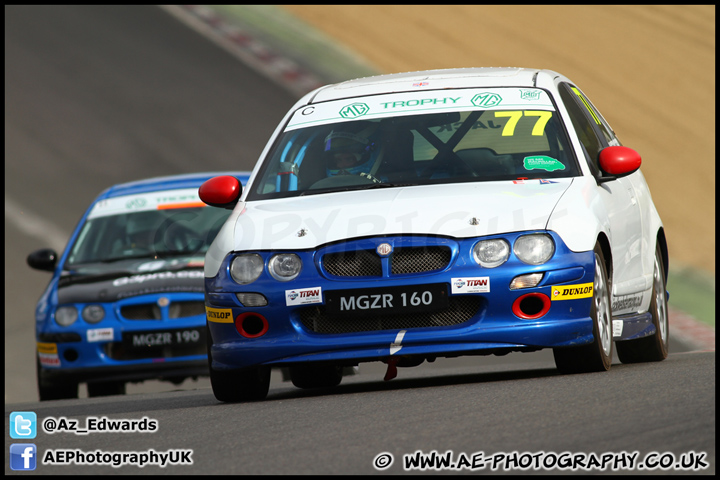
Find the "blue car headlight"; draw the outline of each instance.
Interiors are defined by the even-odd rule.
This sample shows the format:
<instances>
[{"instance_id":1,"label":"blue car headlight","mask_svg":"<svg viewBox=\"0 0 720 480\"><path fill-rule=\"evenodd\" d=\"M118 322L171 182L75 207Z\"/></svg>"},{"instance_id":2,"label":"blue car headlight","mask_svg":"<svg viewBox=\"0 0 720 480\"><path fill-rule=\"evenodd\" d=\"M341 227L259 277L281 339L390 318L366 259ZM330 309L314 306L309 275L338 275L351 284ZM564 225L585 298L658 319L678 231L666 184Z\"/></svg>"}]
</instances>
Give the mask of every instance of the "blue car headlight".
<instances>
[{"instance_id":1,"label":"blue car headlight","mask_svg":"<svg viewBox=\"0 0 720 480\"><path fill-rule=\"evenodd\" d=\"M483 267L488 268L493 268L502 265L509 258L510 250L510 246L507 241L500 239L492 239L488 240L483 240L475 244L472 251L474 260Z\"/></svg>"},{"instance_id":2,"label":"blue car headlight","mask_svg":"<svg viewBox=\"0 0 720 480\"><path fill-rule=\"evenodd\" d=\"M291 253L281 253L271 257L268 263L268 270L272 277L280 281L290 281L297 277L302 268L302 261L298 255Z\"/></svg>"},{"instance_id":3,"label":"blue car headlight","mask_svg":"<svg viewBox=\"0 0 720 480\"><path fill-rule=\"evenodd\" d=\"M78 318L78 312L76 307L72 306L62 306L57 309L55 313L55 320L58 325L65 327L72 325Z\"/></svg>"},{"instance_id":4,"label":"blue car headlight","mask_svg":"<svg viewBox=\"0 0 720 480\"><path fill-rule=\"evenodd\" d=\"M554 242L551 236L546 234L531 234L518 237L515 242L513 250L516 256L524 263L532 265L539 265L548 261L553 255L555 251L555 247Z\"/></svg>"},{"instance_id":5,"label":"blue car headlight","mask_svg":"<svg viewBox=\"0 0 720 480\"><path fill-rule=\"evenodd\" d=\"M93 324L100 323L98 322L102 321L105 315L105 309L100 305L88 305L82 309L82 318L87 322Z\"/></svg>"},{"instance_id":6,"label":"blue car headlight","mask_svg":"<svg viewBox=\"0 0 720 480\"><path fill-rule=\"evenodd\" d=\"M244 255L239 255L233 259L230 268L230 275L234 281L240 284L249 284L256 280L262 272L264 267L262 257L257 254L242 254Z\"/></svg>"}]
</instances>

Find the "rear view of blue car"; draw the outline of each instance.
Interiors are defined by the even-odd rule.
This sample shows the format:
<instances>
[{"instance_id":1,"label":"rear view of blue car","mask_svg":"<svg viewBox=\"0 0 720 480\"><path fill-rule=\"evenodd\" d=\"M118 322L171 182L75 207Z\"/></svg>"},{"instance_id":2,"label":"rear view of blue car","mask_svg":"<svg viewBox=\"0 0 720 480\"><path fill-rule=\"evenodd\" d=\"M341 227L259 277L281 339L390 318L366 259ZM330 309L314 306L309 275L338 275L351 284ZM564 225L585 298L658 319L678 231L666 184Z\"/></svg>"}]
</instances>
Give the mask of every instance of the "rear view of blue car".
<instances>
[{"instance_id":1,"label":"rear view of blue car","mask_svg":"<svg viewBox=\"0 0 720 480\"><path fill-rule=\"evenodd\" d=\"M230 175L245 185L248 172L214 172L163 177L116 185L102 192L88 208L72 234L65 250L61 255L50 249L37 250L26 258L32 268L54 272L36 307L37 379L40 400L77 398L79 383L87 383L88 395L92 397L125 393L126 383L155 379L181 383L187 378L208 375L203 269L205 253L230 213L226 210L207 207L198 197L198 187L205 181L218 175Z\"/></svg>"}]
</instances>

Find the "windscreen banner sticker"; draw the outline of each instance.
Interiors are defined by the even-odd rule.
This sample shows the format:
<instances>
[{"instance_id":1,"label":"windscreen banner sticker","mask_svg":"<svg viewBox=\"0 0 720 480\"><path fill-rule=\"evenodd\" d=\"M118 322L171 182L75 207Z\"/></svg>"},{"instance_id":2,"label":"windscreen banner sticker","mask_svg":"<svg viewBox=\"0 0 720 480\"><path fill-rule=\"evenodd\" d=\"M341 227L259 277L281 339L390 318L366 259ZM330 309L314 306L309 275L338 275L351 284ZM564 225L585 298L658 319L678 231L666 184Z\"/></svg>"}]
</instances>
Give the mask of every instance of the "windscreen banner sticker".
<instances>
[{"instance_id":1,"label":"windscreen banner sticker","mask_svg":"<svg viewBox=\"0 0 720 480\"><path fill-rule=\"evenodd\" d=\"M37 345L38 359L41 365L45 367L60 367L60 360L58 354L57 345L54 343L42 343L38 342Z\"/></svg>"},{"instance_id":2,"label":"windscreen banner sticker","mask_svg":"<svg viewBox=\"0 0 720 480\"><path fill-rule=\"evenodd\" d=\"M352 120L360 118L369 119L395 116L451 112L475 110L519 109L532 108L524 115L532 115L537 117L538 124L542 124L550 116L547 111L554 111L555 109L547 93L541 89L513 88L475 89L460 89L433 91L417 91L365 96L354 101L346 99L319 103L299 108L292 116L287 126L286 132L300 128Z\"/></svg>"},{"instance_id":3,"label":"windscreen banner sticker","mask_svg":"<svg viewBox=\"0 0 720 480\"><path fill-rule=\"evenodd\" d=\"M565 166L558 160L548 156L540 155L535 156L531 156L523 158L523 167L527 170L539 169L551 172L557 170L564 170Z\"/></svg>"},{"instance_id":4,"label":"windscreen banner sticker","mask_svg":"<svg viewBox=\"0 0 720 480\"><path fill-rule=\"evenodd\" d=\"M322 303L322 291L321 287L308 288L291 290L285 290L286 304L287 306L291 306L311 304Z\"/></svg>"},{"instance_id":5,"label":"windscreen banner sticker","mask_svg":"<svg viewBox=\"0 0 720 480\"><path fill-rule=\"evenodd\" d=\"M108 328L91 329L87 330L87 341L90 342L113 341L114 337L114 332L112 327Z\"/></svg>"},{"instance_id":6,"label":"windscreen banner sticker","mask_svg":"<svg viewBox=\"0 0 720 480\"><path fill-rule=\"evenodd\" d=\"M490 277L467 277L465 278L451 278L451 294L477 293L490 293Z\"/></svg>"},{"instance_id":7,"label":"windscreen banner sticker","mask_svg":"<svg viewBox=\"0 0 720 480\"><path fill-rule=\"evenodd\" d=\"M182 189L123 196L100 200L94 206L88 216L88 219L120 214L143 211L171 209L177 208L206 207L207 205L202 202L199 197L197 188L192 188L188 189Z\"/></svg>"},{"instance_id":8,"label":"windscreen banner sticker","mask_svg":"<svg viewBox=\"0 0 720 480\"><path fill-rule=\"evenodd\" d=\"M585 283L587 284L553 286L552 289L551 301L563 300L568 300L592 297L593 295L593 283Z\"/></svg>"},{"instance_id":9,"label":"windscreen banner sticker","mask_svg":"<svg viewBox=\"0 0 720 480\"><path fill-rule=\"evenodd\" d=\"M211 308L206 306L206 313L208 321L218 323L233 323L234 321L231 309L221 309Z\"/></svg>"}]
</instances>

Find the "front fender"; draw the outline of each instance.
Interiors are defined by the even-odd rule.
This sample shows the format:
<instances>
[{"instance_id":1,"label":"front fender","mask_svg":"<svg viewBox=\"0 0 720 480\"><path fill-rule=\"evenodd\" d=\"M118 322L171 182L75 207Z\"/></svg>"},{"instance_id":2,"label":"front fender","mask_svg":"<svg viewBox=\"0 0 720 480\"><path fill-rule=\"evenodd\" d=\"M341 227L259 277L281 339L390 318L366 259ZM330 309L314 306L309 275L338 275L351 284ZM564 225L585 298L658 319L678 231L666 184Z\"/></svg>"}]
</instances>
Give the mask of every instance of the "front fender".
<instances>
[{"instance_id":1,"label":"front fender","mask_svg":"<svg viewBox=\"0 0 720 480\"><path fill-rule=\"evenodd\" d=\"M548 220L547 229L558 233L570 250L577 252L588 251L593 249L601 232L605 234L612 243L612 237L608 212L598 190L604 187L598 185L593 177L586 176L574 178L572 185L566 191L558 202Z\"/></svg>"}]
</instances>

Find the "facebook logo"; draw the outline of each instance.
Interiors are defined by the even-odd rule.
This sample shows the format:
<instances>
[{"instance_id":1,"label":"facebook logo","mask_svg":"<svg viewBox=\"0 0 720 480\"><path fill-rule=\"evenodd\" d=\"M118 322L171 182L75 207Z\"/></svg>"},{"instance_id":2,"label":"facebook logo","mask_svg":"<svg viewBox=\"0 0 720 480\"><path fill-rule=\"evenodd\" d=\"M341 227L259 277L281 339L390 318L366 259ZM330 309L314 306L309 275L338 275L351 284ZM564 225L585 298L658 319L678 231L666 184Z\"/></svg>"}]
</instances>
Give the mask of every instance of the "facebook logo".
<instances>
[{"instance_id":1,"label":"facebook logo","mask_svg":"<svg viewBox=\"0 0 720 480\"><path fill-rule=\"evenodd\" d=\"M10 434L11 438L20 439L32 439L36 437L37 418L35 412L12 412L10 415Z\"/></svg>"},{"instance_id":2,"label":"facebook logo","mask_svg":"<svg viewBox=\"0 0 720 480\"><path fill-rule=\"evenodd\" d=\"M22 470L27 471L36 469L36 455L37 449L35 444L12 444L10 447L10 466L12 470Z\"/></svg>"}]
</instances>

